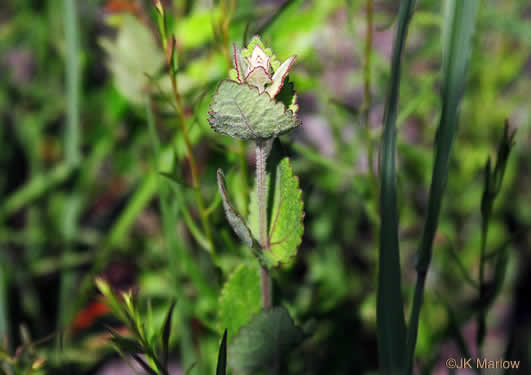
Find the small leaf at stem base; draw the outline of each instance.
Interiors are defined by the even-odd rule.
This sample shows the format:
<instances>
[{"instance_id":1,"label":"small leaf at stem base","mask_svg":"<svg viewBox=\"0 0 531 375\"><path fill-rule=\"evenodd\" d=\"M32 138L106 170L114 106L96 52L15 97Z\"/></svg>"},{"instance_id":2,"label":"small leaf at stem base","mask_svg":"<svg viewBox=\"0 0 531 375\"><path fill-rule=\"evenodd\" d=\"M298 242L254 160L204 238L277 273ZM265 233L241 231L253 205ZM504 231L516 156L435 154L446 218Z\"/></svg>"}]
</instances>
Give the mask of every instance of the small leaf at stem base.
<instances>
[{"instance_id":1,"label":"small leaf at stem base","mask_svg":"<svg viewBox=\"0 0 531 375\"><path fill-rule=\"evenodd\" d=\"M295 325L291 317L286 309L282 307L277 307L272 309L263 311L254 317L247 326L243 327L238 335L233 339L228 351L228 363L237 373L250 374L265 368L274 368L282 358L279 358L280 355L285 355L303 340L304 335L301 329Z\"/></svg>"},{"instance_id":2,"label":"small leaf at stem base","mask_svg":"<svg viewBox=\"0 0 531 375\"><path fill-rule=\"evenodd\" d=\"M222 290L219 305L218 317L220 331L227 329L231 337L235 336L243 325L248 324L252 317L262 309L262 302L260 284L260 276L258 264L254 261L253 264L242 264L236 268L225 283Z\"/></svg>"}]
</instances>

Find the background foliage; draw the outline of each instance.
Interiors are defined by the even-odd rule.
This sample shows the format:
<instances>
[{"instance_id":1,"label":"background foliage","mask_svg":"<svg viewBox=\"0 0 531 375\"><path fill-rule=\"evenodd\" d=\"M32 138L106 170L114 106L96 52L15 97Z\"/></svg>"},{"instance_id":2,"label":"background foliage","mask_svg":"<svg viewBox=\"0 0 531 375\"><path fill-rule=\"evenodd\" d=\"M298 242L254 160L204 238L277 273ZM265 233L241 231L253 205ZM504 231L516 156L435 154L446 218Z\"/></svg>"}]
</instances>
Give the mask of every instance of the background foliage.
<instances>
[{"instance_id":1,"label":"background foliage","mask_svg":"<svg viewBox=\"0 0 531 375\"><path fill-rule=\"evenodd\" d=\"M211 94L230 69L231 47L258 32L282 61L295 53L298 57L290 76L297 90L303 125L295 132L276 141L271 161L288 155L300 183L305 204L304 237L295 264L275 274L275 301L288 310L308 336L284 365L282 373L307 374L377 373L376 320L376 287L378 220L378 183L375 177L398 3L376 0L369 76L365 75L366 0L213 1L174 0L164 2L177 43L178 84L184 106L183 111L199 173L199 182L211 233L203 228L178 117L169 97L171 89L151 1L58 1L6 0L0 6L0 192L0 332L5 352L12 356L19 347L17 366L25 366L42 357L47 373L99 374L129 372L115 355L103 324L123 328L99 301L93 278L100 274L116 289L134 288L138 295L140 314L156 328L163 325L172 301L177 299L170 340L172 373L184 372L196 363L191 373L213 374L222 334L234 313L250 319L238 301L222 302L221 285L228 278L255 281L254 269L243 264L253 258L226 224L216 184L216 169L223 168L231 195L240 212L247 214L253 158L252 147L214 133L207 123ZM529 347L531 308L528 301L531 263L527 228L531 221L530 171L531 7L527 0L482 0L463 104L421 317L416 362L425 373L446 373L444 359L459 356L464 342L475 352L477 291L472 280L477 280L481 242L481 208L486 158L494 158L506 119L517 132L503 186L492 211L486 252L506 251L505 277L494 277L497 267L488 268L489 293L500 293L487 317L485 356L521 359L522 374L531 367ZM415 282L416 249L426 209L435 133L440 116L443 3L436 0L419 0L410 27L403 63L397 126L397 164L403 294L408 313ZM259 301L253 286L240 293L249 303ZM363 87L370 77L371 108Z\"/></svg>"}]
</instances>

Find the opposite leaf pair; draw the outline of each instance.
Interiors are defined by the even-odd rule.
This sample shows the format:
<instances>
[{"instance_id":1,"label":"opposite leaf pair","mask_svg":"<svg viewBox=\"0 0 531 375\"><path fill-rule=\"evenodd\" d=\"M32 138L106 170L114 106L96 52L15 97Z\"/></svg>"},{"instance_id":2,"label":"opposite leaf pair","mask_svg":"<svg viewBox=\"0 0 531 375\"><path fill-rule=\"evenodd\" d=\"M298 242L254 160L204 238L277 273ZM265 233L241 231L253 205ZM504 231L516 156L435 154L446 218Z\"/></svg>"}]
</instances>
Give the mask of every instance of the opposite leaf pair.
<instances>
[{"instance_id":1,"label":"opposite leaf pair","mask_svg":"<svg viewBox=\"0 0 531 375\"><path fill-rule=\"evenodd\" d=\"M218 187L221 194L226 215L231 226L240 239L250 248L264 267L269 269L280 264L289 265L293 262L298 248L301 242L304 228L302 221L304 217L302 195L299 185L298 178L294 176L288 158L284 158L277 167L271 220L269 222L268 242L270 251L266 252L261 250L257 240L258 224L257 215L258 207L256 187L251 194L249 220L247 221L239 214L230 202L225 185L223 172L218 169Z\"/></svg>"}]
</instances>

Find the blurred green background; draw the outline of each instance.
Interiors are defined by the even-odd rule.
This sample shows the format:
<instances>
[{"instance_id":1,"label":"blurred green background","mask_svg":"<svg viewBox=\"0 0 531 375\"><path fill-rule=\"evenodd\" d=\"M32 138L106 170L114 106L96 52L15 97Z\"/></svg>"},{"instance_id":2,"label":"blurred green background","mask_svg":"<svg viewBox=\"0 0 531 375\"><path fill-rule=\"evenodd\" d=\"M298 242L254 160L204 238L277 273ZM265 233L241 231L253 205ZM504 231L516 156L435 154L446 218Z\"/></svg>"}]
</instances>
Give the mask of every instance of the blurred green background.
<instances>
[{"instance_id":1,"label":"blurred green background","mask_svg":"<svg viewBox=\"0 0 531 375\"><path fill-rule=\"evenodd\" d=\"M216 168L223 168L238 208L245 213L254 165L253 147L214 133L207 122L210 99L218 82L227 76L232 48L258 32L282 61L295 53L298 57L290 75L298 94L303 127L275 142L272 161L289 155L302 187L306 215L304 237L295 266L275 273L275 298L312 334L287 361L283 373L304 374L377 373L376 312L378 149L398 2L375 0L370 69L366 75L367 0L223 0L163 0L177 44L179 90L198 168L201 192L209 212L217 267L201 245L200 223L178 118L170 102L170 84L157 31L152 0L4 0L0 5L0 336L4 352L13 355L19 347L20 362L46 358L44 372L52 374L132 374L106 342L104 323L119 326L98 301L92 279L101 274L117 289L135 288L142 303L150 303L152 318L159 325L172 298L178 298L179 314L172 337L173 374L184 374L193 360L198 363L191 373L214 374L220 332L215 320L221 281L249 254L226 224L216 186ZM528 0L482 1L445 200L428 278L417 347L419 373L445 374L444 359L459 356L463 339L474 352L476 290L466 278L477 279L480 242L480 209L485 162L495 156L506 118L517 133L501 196L497 199L487 242L488 252L507 251L508 261L503 283L488 286L500 293L489 313L485 357L522 360L520 374L531 370L531 258L528 229L531 219L531 100L531 5ZM411 25L404 59L398 122L398 173L401 253L404 298L409 309L415 278L416 247L422 230L432 166L433 144L440 111L441 28L443 0L419 0ZM175 240L165 238L158 193L169 197L175 219ZM160 160L155 160L147 121L151 113L163 149ZM370 103L364 87L370 77ZM159 170L172 175L173 181L160 176Z\"/></svg>"}]
</instances>

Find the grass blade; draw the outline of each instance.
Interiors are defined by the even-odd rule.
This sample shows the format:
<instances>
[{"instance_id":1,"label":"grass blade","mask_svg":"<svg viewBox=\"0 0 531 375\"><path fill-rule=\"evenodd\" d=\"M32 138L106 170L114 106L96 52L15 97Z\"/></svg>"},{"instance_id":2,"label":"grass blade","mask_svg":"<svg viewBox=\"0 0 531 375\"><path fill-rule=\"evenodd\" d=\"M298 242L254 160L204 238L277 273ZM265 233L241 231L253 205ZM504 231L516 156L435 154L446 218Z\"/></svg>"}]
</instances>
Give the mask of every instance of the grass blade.
<instances>
[{"instance_id":1,"label":"grass blade","mask_svg":"<svg viewBox=\"0 0 531 375\"><path fill-rule=\"evenodd\" d=\"M163 326L162 335L162 348L163 352L162 361L164 368L168 368L169 349L169 345L171 330L171 324L173 312L177 301L173 301L168 312Z\"/></svg>"},{"instance_id":2,"label":"grass blade","mask_svg":"<svg viewBox=\"0 0 531 375\"><path fill-rule=\"evenodd\" d=\"M446 5L444 23L443 44L442 87L441 91L442 105L442 110L440 122L435 142L435 158L429 196L428 209L422 238L419 249L419 259L417 265L417 280L410 320L407 343L408 357L408 375L412 370L416 343L425 282L432 255L433 240L437 228L439 215L447 180L451 151L457 129L459 109L459 105L464 92L466 79L466 72L471 49L473 32L475 27L479 0L447 0Z\"/></svg>"},{"instance_id":3,"label":"grass blade","mask_svg":"<svg viewBox=\"0 0 531 375\"><path fill-rule=\"evenodd\" d=\"M65 34L67 50L66 61L67 103L67 116L65 136L65 155L67 162L73 165L77 165L81 161L80 146L80 74L79 51L79 39L78 20L76 6L76 1L70 0L64 0L65 28Z\"/></svg>"},{"instance_id":4,"label":"grass blade","mask_svg":"<svg viewBox=\"0 0 531 375\"><path fill-rule=\"evenodd\" d=\"M66 82L67 86L66 95L67 106L64 138L65 156L65 161L72 169L81 163L80 141L80 98L81 92L80 88L79 35L79 20L75 1L69 0L64 0L64 13L66 45L67 49L66 58ZM82 207L81 197L78 192L72 192L67 199L63 207L62 235L65 243L63 250L63 256L65 257L74 252L74 239L78 230L78 223ZM71 302L75 292L74 285L78 274L73 270L63 270L60 278L58 317L57 323L59 327L66 327L75 314L75 305Z\"/></svg>"},{"instance_id":5,"label":"grass blade","mask_svg":"<svg viewBox=\"0 0 531 375\"><path fill-rule=\"evenodd\" d=\"M0 207L0 220L2 220L18 211L28 204L40 197L62 183L71 176L75 169L67 162L61 162L48 172L40 174L34 177L13 193L4 199Z\"/></svg>"},{"instance_id":6,"label":"grass blade","mask_svg":"<svg viewBox=\"0 0 531 375\"><path fill-rule=\"evenodd\" d=\"M222 341L220 347L219 351L217 364L216 375L226 375L227 353L227 329L225 329Z\"/></svg>"},{"instance_id":7,"label":"grass blade","mask_svg":"<svg viewBox=\"0 0 531 375\"><path fill-rule=\"evenodd\" d=\"M396 374L402 371L404 367L406 335L406 331L401 293L400 267L398 233L398 217L396 197L396 172L395 167L396 137L396 125L400 79L401 59L406 39L409 22L413 13L415 0L403 0L400 5L398 27L394 41L391 71L391 83L386 101L382 153L380 168L381 183L380 198L380 213L381 221L378 280L377 319L378 325L377 329L380 370L381 374Z\"/></svg>"},{"instance_id":8,"label":"grass blade","mask_svg":"<svg viewBox=\"0 0 531 375\"><path fill-rule=\"evenodd\" d=\"M3 257L0 257L2 263L0 266L0 348L4 342L8 342L8 338L9 334L8 329L9 325L8 310L8 279L5 265ZM9 348L5 348L7 352ZM0 250L4 252L4 249Z\"/></svg>"}]
</instances>

